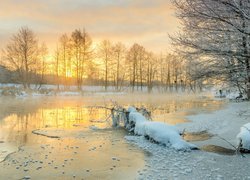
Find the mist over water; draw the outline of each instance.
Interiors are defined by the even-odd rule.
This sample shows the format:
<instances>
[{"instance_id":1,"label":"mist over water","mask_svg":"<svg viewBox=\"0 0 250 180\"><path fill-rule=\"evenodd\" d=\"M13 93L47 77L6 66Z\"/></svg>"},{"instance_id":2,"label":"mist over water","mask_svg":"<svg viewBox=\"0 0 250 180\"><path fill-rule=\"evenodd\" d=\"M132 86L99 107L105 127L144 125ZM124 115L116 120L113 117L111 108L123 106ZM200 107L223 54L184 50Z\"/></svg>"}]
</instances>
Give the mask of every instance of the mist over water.
<instances>
[{"instance_id":1,"label":"mist over water","mask_svg":"<svg viewBox=\"0 0 250 180\"><path fill-rule=\"evenodd\" d=\"M1 97L1 103L3 108L0 111L0 115L2 119L0 122L1 133L0 140L14 142L20 145L24 144L31 140L26 136L33 130L46 128L65 129L63 130L81 128L84 130L88 130L89 126L96 126L100 128L106 128L111 127L110 120L105 121L111 112L107 109L97 108L99 106L113 107L116 103L124 107L133 106L146 108L151 112L153 120L165 122L171 124L186 122L186 116L204 112L208 113L223 106L223 102L203 97L187 96L189 95L182 96L178 95L174 96L170 95L127 95L90 96L82 97L53 97L31 98L19 99L7 97Z\"/></svg>"},{"instance_id":2,"label":"mist over water","mask_svg":"<svg viewBox=\"0 0 250 180\"><path fill-rule=\"evenodd\" d=\"M51 175L59 173L48 167L52 164L58 169L71 177L71 170L85 178L96 177L102 177L113 178L120 177L121 171L130 174L131 177L135 177L137 170L144 166L144 156L147 156L147 152L144 152L137 147L127 142L123 137L128 134L123 128L112 128L110 120L105 121L111 112L106 109L96 107L99 106L111 107L118 104L124 107L133 106L146 108L151 112L153 120L173 124L186 122L185 116L198 113L209 112L223 107L223 102L219 101L215 101L208 98L196 96L164 95L124 94L122 95L98 95L74 97L41 97L33 98L29 97L25 98L1 97L0 105L5 108L0 109L0 136L1 146L8 147L5 151L5 155L14 151L21 147L22 151L15 153L12 157L22 162L28 154L35 161L42 161L47 164L38 170L42 172L44 178L51 177ZM9 171L16 171L14 166L4 164L4 168L9 168ZM21 177L26 174L21 171L17 171L16 177ZM60 164L68 167L67 170L59 168ZM73 159L70 164L65 164L63 161ZM35 176L38 171L34 169ZM46 171L50 172L46 177ZM32 131L38 132L35 135ZM53 136L59 138L49 138ZM36 156L37 152L40 156Z\"/></svg>"}]
</instances>

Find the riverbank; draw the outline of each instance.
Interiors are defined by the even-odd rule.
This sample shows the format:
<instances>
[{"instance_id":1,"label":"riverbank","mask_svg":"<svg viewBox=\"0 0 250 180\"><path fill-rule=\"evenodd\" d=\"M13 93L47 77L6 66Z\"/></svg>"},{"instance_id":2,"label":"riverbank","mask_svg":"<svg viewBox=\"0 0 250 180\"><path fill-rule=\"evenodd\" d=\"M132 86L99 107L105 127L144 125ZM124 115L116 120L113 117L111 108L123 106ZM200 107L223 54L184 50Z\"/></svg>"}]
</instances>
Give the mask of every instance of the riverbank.
<instances>
[{"instance_id":1,"label":"riverbank","mask_svg":"<svg viewBox=\"0 0 250 180\"><path fill-rule=\"evenodd\" d=\"M212 153L201 151L182 152L178 151L151 143L150 143L142 137L128 136L125 138L130 142L137 145L146 151L150 152L152 156L146 158L146 163L145 168L139 171L138 179L181 179L181 180L185 179L189 180L192 179L196 180L211 179L250 179L250 174L249 170L250 164L250 154L245 154L243 158L241 155L225 155L217 154L216 152ZM240 131L240 127L247 122L250 122L250 102L244 102L240 103L228 103L225 108L208 114L200 114L186 117L192 122L183 123L176 125L181 129L185 129L190 132L197 132L205 130L215 135L210 140L191 142L200 147L211 144L224 147L233 148L227 142L218 137L219 136L224 138L232 144L236 145L236 136Z\"/></svg>"},{"instance_id":2,"label":"riverbank","mask_svg":"<svg viewBox=\"0 0 250 180\"><path fill-rule=\"evenodd\" d=\"M198 120L191 122L193 117L197 117L205 115L219 116L215 113L226 110L232 105L230 104L223 110L224 102L211 99L203 96L159 95L111 95L103 97L99 95L95 96L71 97L26 97L22 98L10 97L1 97L0 105L6 108L0 110L0 129L1 141L4 141L0 144L3 148L7 143L17 145L16 153L10 155L4 162L0 163L0 171L1 177L13 179L29 178L56 179L60 179L64 178L71 179L79 179L83 178L92 179L100 178L105 179L116 179L122 177L126 179L206 179L226 178L230 176L244 178L248 176L248 172L245 168L249 167L249 164L244 162L250 159L248 155L242 161L240 156L223 156L216 154L201 151L181 152L152 143L143 138L145 137L131 136L119 129L112 129L108 123L103 123L109 112L99 109L91 108L97 105L111 105L115 102L122 106L131 105L144 106L152 111L153 118L163 122L175 124L181 129L190 126L195 127L195 124L199 124ZM239 173L231 169L238 161L236 167L240 168ZM227 168L223 168L224 163L234 165ZM248 104L242 104L243 107L247 107ZM226 171L232 171L227 176ZM235 106L240 105L242 103L236 103ZM210 118L207 117L208 122Z\"/></svg>"}]
</instances>

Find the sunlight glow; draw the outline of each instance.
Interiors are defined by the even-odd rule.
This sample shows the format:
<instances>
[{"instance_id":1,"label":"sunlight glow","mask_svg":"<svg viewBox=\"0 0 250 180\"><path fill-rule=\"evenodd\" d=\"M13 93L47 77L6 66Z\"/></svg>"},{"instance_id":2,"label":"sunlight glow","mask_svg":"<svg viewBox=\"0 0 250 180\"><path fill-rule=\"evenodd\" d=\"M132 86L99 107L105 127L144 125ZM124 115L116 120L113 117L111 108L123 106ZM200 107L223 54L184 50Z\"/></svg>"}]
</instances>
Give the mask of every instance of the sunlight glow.
<instances>
[{"instance_id":1,"label":"sunlight glow","mask_svg":"<svg viewBox=\"0 0 250 180\"><path fill-rule=\"evenodd\" d=\"M69 69L66 73L66 77L72 77L72 74L70 70Z\"/></svg>"}]
</instances>

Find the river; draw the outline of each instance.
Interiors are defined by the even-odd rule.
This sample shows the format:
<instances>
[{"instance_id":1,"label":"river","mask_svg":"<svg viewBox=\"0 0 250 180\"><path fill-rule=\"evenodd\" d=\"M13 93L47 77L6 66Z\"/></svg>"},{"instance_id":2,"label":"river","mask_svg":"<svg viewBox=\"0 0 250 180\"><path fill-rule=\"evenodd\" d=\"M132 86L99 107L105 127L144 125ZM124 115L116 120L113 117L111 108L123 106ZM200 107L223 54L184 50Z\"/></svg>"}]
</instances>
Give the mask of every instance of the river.
<instances>
[{"instance_id":1,"label":"river","mask_svg":"<svg viewBox=\"0 0 250 180\"><path fill-rule=\"evenodd\" d=\"M186 116L202 113L208 113L223 107L224 103L204 96L178 95L135 95L122 94L118 95L92 95L77 97L27 97L23 98L7 97L0 97L0 140L0 171L1 177L15 179L30 178L35 177L39 179L68 179L72 178L85 179L135 179L139 170L143 168L145 164L144 160L146 156L150 156L150 153L143 151L138 147L126 141L124 137L128 133L122 128L112 128L109 120L106 120L110 112L96 106L112 106L118 104L125 107L132 105L139 107L143 106L151 111L152 119L156 121L160 121L172 124L187 122Z\"/></svg>"}]
</instances>

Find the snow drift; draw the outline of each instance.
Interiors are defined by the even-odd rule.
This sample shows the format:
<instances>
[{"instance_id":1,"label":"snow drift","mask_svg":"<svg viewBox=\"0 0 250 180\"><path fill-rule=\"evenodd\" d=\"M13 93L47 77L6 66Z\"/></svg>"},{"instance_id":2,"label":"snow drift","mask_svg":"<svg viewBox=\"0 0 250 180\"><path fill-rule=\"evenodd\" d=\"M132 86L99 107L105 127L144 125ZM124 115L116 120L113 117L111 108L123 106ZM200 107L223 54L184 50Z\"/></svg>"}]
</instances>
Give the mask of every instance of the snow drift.
<instances>
[{"instance_id":1,"label":"snow drift","mask_svg":"<svg viewBox=\"0 0 250 180\"><path fill-rule=\"evenodd\" d=\"M240 130L240 133L237 135L238 145L239 148L245 150L250 150L250 123L246 123L248 124L243 125Z\"/></svg>"},{"instance_id":2,"label":"snow drift","mask_svg":"<svg viewBox=\"0 0 250 180\"><path fill-rule=\"evenodd\" d=\"M129 123L130 124L125 127L130 131L132 131L137 135L143 136L158 143L168 146L170 146L177 150L182 150L184 151L193 149L197 149L197 146L196 146L185 141L181 138L180 133L176 127L171 125L165 124L167 123L149 121L147 118L140 113L136 111L136 109L130 106L128 110L129 114Z\"/></svg>"}]
</instances>

